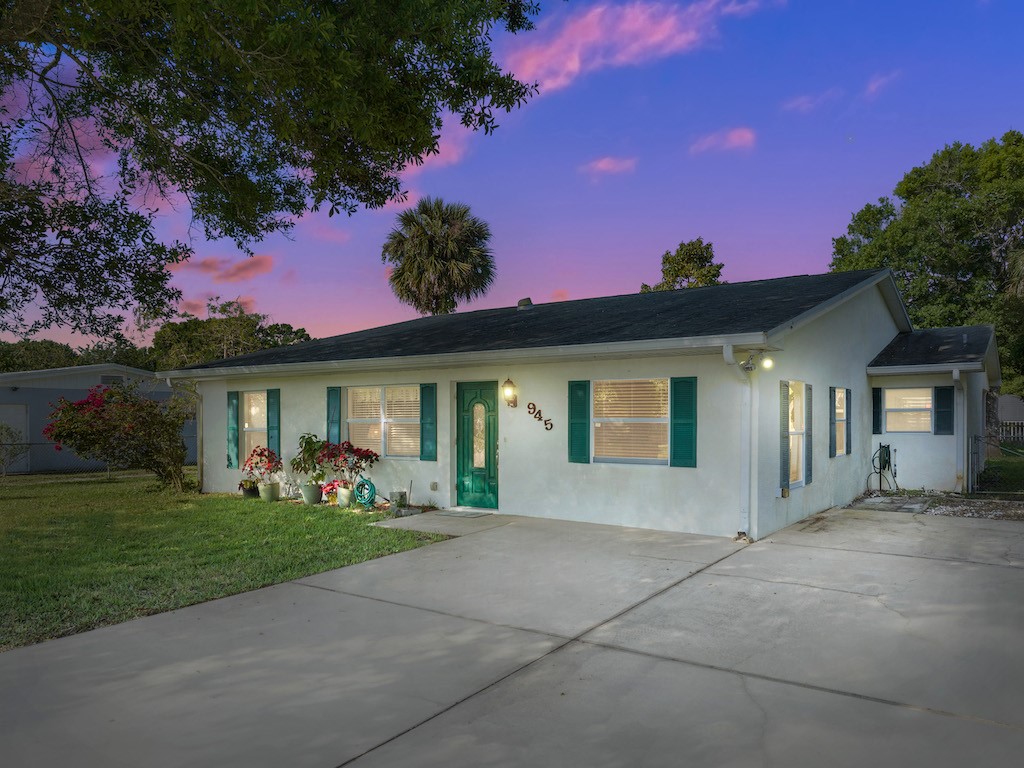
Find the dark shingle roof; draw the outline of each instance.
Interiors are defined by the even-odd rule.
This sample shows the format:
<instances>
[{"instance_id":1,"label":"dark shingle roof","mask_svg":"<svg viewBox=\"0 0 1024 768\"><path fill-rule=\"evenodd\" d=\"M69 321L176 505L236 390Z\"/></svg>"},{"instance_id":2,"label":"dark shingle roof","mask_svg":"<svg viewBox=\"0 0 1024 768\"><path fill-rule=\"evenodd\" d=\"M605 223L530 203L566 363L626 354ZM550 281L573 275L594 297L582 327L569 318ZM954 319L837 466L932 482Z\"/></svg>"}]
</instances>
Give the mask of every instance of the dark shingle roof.
<instances>
[{"instance_id":1,"label":"dark shingle roof","mask_svg":"<svg viewBox=\"0 0 1024 768\"><path fill-rule=\"evenodd\" d=\"M994 333L993 327L988 325L922 329L899 334L870 362L869 367L958 364L983 362Z\"/></svg>"},{"instance_id":2,"label":"dark shingle roof","mask_svg":"<svg viewBox=\"0 0 1024 768\"><path fill-rule=\"evenodd\" d=\"M634 294L533 305L530 309L502 308L428 317L202 364L188 370L351 360L466 352L517 349L764 332L778 327L880 273L879 269L799 276L644 294Z\"/></svg>"}]
</instances>

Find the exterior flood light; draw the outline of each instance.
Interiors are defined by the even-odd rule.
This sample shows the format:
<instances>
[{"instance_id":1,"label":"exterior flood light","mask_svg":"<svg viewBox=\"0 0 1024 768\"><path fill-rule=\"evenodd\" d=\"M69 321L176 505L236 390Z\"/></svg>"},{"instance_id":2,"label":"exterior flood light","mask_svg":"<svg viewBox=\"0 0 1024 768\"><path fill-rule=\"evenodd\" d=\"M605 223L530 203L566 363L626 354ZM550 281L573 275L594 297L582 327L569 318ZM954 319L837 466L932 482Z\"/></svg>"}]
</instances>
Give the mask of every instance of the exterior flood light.
<instances>
[{"instance_id":1,"label":"exterior flood light","mask_svg":"<svg viewBox=\"0 0 1024 768\"><path fill-rule=\"evenodd\" d=\"M516 386L511 379L506 379L502 386L502 391L503 397L507 405L513 408L517 407L518 401Z\"/></svg>"},{"instance_id":2,"label":"exterior flood light","mask_svg":"<svg viewBox=\"0 0 1024 768\"><path fill-rule=\"evenodd\" d=\"M770 357L764 356L761 362L762 367L766 370L771 370L774 365L774 360Z\"/></svg>"}]
</instances>

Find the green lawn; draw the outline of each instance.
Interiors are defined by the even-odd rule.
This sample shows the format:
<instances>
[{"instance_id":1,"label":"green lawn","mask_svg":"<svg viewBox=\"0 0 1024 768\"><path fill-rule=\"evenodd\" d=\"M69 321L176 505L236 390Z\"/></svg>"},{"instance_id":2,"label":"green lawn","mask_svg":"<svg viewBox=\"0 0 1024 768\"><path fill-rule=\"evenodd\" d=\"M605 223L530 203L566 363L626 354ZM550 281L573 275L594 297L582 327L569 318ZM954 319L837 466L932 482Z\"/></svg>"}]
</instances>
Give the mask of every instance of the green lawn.
<instances>
[{"instance_id":1,"label":"green lawn","mask_svg":"<svg viewBox=\"0 0 1024 768\"><path fill-rule=\"evenodd\" d=\"M225 596L414 548L445 537L375 527L367 524L382 517L323 507L308 507L288 502L268 503L232 495L177 495L161 488L150 478L80 479L64 482L40 482L12 477L0 483L0 651Z\"/></svg>"},{"instance_id":2,"label":"green lawn","mask_svg":"<svg viewBox=\"0 0 1024 768\"><path fill-rule=\"evenodd\" d=\"M1024 493L1024 456L1005 455L987 459L985 468L979 479L979 485L985 492Z\"/></svg>"}]
</instances>

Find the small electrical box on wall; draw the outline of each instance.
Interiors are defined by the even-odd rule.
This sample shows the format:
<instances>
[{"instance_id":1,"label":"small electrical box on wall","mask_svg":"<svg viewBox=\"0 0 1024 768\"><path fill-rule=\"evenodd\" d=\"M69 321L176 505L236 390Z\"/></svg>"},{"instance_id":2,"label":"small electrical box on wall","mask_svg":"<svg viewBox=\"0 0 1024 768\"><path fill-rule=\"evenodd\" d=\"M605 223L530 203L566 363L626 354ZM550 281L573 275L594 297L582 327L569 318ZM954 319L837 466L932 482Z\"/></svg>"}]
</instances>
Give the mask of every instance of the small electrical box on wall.
<instances>
[{"instance_id":1,"label":"small electrical box on wall","mask_svg":"<svg viewBox=\"0 0 1024 768\"><path fill-rule=\"evenodd\" d=\"M777 488L776 498L787 498L790 496L790 492L788 488Z\"/></svg>"},{"instance_id":2,"label":"small electrical box on wall","mask_svg":"<svg viewBox=\"0 0 1024 768\"><path fill-rule=\"evenodd\" d=\"M438 482L434 481L430 483L429 487L431 491L437 491L438 489Z\"/></svg>"}]
</instances>

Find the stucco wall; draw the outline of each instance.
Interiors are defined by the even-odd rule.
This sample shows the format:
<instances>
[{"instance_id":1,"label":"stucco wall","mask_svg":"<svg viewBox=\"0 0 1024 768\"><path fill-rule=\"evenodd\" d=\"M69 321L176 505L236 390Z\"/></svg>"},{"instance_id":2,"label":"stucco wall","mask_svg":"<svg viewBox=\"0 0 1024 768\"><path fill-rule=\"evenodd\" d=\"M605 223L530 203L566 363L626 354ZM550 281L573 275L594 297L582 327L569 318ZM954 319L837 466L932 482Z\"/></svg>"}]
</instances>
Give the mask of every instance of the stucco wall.
<instances>
[{"instance_id":1,"label":"stucco wall","mask_svg":"<svg viewBox=\"0 0 1024 768\"><path fill-rule=\"evenodd\" d=\"M957 462L957 449L961 445L965 420L964 399L959 391L954 393L954 435L936 435L929 433L887 433L872 436L872 454L881 444L889 445L892 451L897 473L897 482L901 488L950 491L959 490L963 478L959 476ZM929 374L929 375L871 377L871 386L885 388L953 386L952 374ZM876 476L871 479L871 488L877 488L878 481ZM883 489L888 487L883 480Z\"/></svg>"},{"instance_id":2,"label":"stucco wall","mask_svg":"<svg viewBox=\"0 0 1024 768\"><path fill-rule=\"evenodd\" d=\"M757 539L826 508L847 503L864 491L871 455L871 394L865 367L899 331L878 289L873 288L854 297L813 322L788 333L783 342L785 348L771 355L776 364L770 372L760 369L755 375L755 419L759 429L755 462L757 470L752 532ZM784 380L797 380L812 384L813 432L812 483L791 490L788 498L780 497L780 402L779 383ZM829 387L851 389L851 455L829 458Z\"/></svg>"},{"instance_id":3,"label":"stucco wall","mask_svg":"<svg viewBox=\"0 0 1024 768\"><path fill-rule=\"evenodd\" d=\"M226 391L281 389L281 446L286 461L296 452L298 435L308 431L324 436L326 387L337 386L438 383L438 462L386 458L369 473L382 493L412 485L411 503L432 501L444 507L454 504L455 391L457 381L503 381L510 376L518 387L520 407L513 409L499 403L499 511L504 513L731 536L739 529L738 448L740 383L719 355L669 357L470 367L397 372L265 378L199 383L203 399L204 491L235 491L241 472L225 468ZM575 379L656 378L695 375L698 379L697 468L624 464L571 464L567 455L567 382ZM533 401L555 425L547 432L526 410ZM430 482L438 483L438 491L430 490Z\"/></svg>"}]
</instances>

